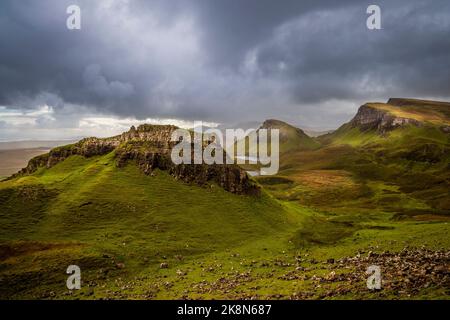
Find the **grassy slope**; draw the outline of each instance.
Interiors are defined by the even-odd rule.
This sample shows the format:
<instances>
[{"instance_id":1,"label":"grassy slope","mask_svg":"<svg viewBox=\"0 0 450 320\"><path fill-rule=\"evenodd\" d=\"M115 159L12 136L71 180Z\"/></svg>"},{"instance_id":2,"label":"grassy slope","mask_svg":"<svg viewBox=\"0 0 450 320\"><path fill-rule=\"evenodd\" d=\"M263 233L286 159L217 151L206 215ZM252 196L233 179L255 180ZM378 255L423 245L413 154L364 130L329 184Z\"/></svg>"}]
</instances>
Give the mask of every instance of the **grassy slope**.
<instances>
[{"instance_id":1,"label":"grassy slope","mask_svg":"<svg viewBox=\"0 0 450 320\"><path fill-rule=\"evenodd\" d=\"M269 130L269 136L270 138L270 129L279 129L279 150L281 154L295 151L306 150L312 150L316 149L320 147L320 143L316 139L312 138L307 135L301 130L287 123L277 120L267 120L260 128ZM248 152L249 146L248 138L246 138L246 152ZM269 138L267 149L270 150L271 146ZM250 150L255 152L258 150L252 149Z\"/></svg>"},{"instance_id":2,"label":"grassy slope","mask_svg":"<svg viewBox=\"0 0 450 320\"><path fill-rule=\"evenodd\" d=\"M265 124L269 123L268 127L272 129L278 129L280 137L280 144L279 149L281 154L283 154L298 151L312 150L316 149L320 147L320 143L307 135L301 130L284 122L276 120L269 120L265 122ZM270 149L270 144L267 148Z\"/></svg>"},{"instance_id":3,"label":"grassy slope","mask_svg":"<svg viewBox=\"0 0 450 320\"><path fill-rule=\"evenodd\" d=\"M142 175L136 166L130 165L123 169L116 169L112 153L106 156L90 159L74 156L48 170L42 169L34 174L0 184L0 222L1 228L0 239L3 244L1 252L3 272L17 274L18 280L34 272L40 263L28 265L24 262L41 255L49 255L47 259L43 259L41 267L62 268L73 261L65 256L74 253L75 262L87 255L97 267L110 263L104 256L113 257L114 263L125 262L128 271L136 272L146 268L143 264L154 268L167 259L171 262L175 256L192 257L202 254L226 250L292 229L298 219L287 213L284 207L266 195L260 198L247 197L230 194L215 186L208 188L187 185L176 181L164 172L159 172L153 177ZM18 290L13 285L8 290ZM51 285L53 279L47 279ZM63 264L56 266L56 262Z\"/></svg>"},{"instance_id":4,"label":"grassy slope","mask_svg":"<svg viewBox=\"0 0 450 320\"><path fill-rule=\"evenodd\" d=\"M424 209L431 213L449 213L450 205L447 197L450 177L448 167L450 160L450 135L443 132L438 126L427 124L421 127L409 126L397 129L385 135L381 135L373 131L363 131L345 125L335 132L320 138L325 147L314 151L290 154L282 158L280 177L288 179L285 184L278 189L285 189L290 192L278 192L286 198L299 198L305 204L314 204L327 206L344 205L347 198L354 203L359 201L361 206L382 208L389 207L393 210L403 211L408 208L419 213ZM271 188L276 190L276 186Z\"/></svg>"},{"instance_id":5,"label":"grassy slope","mask_svg":"<svg viewBox=\"0 0 450 320\"><path fill-rule=\"evenodd\" d=\"M287 123L277 120L267 120L261 128L268 129L279 129L279 148L280 158L284 158L293 153L313 150L317 150L321 145L317 139L310 137L301 130ZM245 142L246 149L245 150L247 157L250 151L253 154L258 154L258 147L250 147L248 139L246 137ZM253 170L259 170L260 166L259 164L254 165L252 164L242 164L242 168L252 171ZM271 147L271 143L270 138L268 138L267 149L270 155Z\"/></svg>"},{"instance_id":6,"label":"grassy slope","mask_svg":"<svg viewBox=\"0 0 450 320\"><path fill-rule=\"evenodd\" d=\"M284 153L289 152L296 150L311 150L316 149L321 146L317 141L312 138L308 136L297 128L291 126L287 124L279 127L281 140L280 147L280 153Z\"/></svg>"},{"instance_id":7,"label":"grassy slope","mask_svg":"<svg viewBox=\"0 0 450 320\"><path fill-rule=\"evenodd\" d=\"M371 241L395 251L399 242L408 243L414 246L422 240L425 245L439 245L448 250L450 246L446 233L450 219L450 204L448 194L450 187L450 137L439 128L443 121L441 117L439 121L430 121L422 127L408 126L393 131L383 136L371 131L364 131L344 125L340 130L320 138L323 145L320 149L293 153L282 155L280 172L278 176L256 178L267 190L281 200L314 208L317 222L311 229L303 229L298 232L297 242L301 247L305 242L311 242L325 250L325 254L349 250L349 243L353 243L355 247L364 247L364 242ZM332 250L326 244L336 244Z\"/></svg>"},{"instance_id":8,"label":"grassy slope","mask_svg":"<svg viewBox=\"0 0 450 320\"><path fill-rule=\"evenodd\" d=\"M216 187L204 188L182 184L160 171L155 177L143 176L134 165L118 170L113 163L113 154L91 159L73 157L48 170L42 170L31 176L0 183L0 258L0 297L39 298L158 298L324 298L411 298L449 298L445 286L435 285L412 292L389 290L373 293L366 290L363 266L335 266L338 274L359 273L359 280L328 282L316 279L330 274L331 268L325 261L375 251L399 251L406 246L448 250L450 246L448 216L437 208L430 195L420 195L418 190L407 190L405 186L418 184L413 178L422 173L418 180L432 183L433 194L448 190L445 184L436 183L446 172L444 160L434 164L405 159L402 148L409 152L410 147L430 143L444 147L448 146L448 137L436 131L408 127L403 131L395 131L391 137L381 138L370 133L347 132L318 149L283 154L281 173L278 177L263 177L259 180L269 192L260 199L232 195ZM83 289L70 293L65 287L65 270L69 264L81 265L83 280ZM168 263L168 269L159 269L160 262ZM345 289L329 296L329 291Z\"/></svg>"},{"instance_id":9,"label":"grassy slope","mask_svg":"<svg viewBox=\"0 0 450 320\"><path fill-rule=\"evenodd\" d=\"M448 239L442 236L442 232L448 233L450 227L434 223L396 222L388 219L388 215L377 212L353 212L345 216L302 207L293 202L276 202L268 196L258 199L232 195L217 188L207 189L181 184L159 171L155 177L144 176L133 165L116 170L109 155L89 160L74 156L49 170L43 170L34 175L1 184L1 194L7 201L1 201L1 250L0 277L2 298L62 298L66 299L119 298L227 298L295 298L298 293L309 293L308 298L320 298L335 287L335 283L323 283L319 286L313 277L329 274L329 266L320 262L331 258L335 259L376 248L380 250L399 250L406 245L422 245L426 235L428 248L448 247ZM336 297L344 298L388 298L397 297L395 292L371 293L365 289L365 283L363 278L355 283L342 285L350 290ZM69 264L80 265L82 272L83 286L81 291L69 292L65 287L65 270ZM439 287L421 291L417 297L444 297L443 289ZM306 280L290 279L285 275L295 272ZM160 262L168 263L168 269L159 269ZM344 274L352 271L342 267L338 272ZM10 193L20 192L20 199ZM299 264L306 270L296 271Z\"/></svg>"}]
</instances>

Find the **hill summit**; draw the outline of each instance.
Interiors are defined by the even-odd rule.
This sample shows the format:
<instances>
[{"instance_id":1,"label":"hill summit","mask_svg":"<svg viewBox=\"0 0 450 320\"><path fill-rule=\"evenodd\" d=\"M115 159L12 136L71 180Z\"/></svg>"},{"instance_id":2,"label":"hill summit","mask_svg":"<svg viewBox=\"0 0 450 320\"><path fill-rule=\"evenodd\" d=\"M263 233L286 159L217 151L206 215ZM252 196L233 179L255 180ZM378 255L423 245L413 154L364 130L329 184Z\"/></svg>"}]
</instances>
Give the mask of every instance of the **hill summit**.
<instances>
[{"instance_id":1,"label":"hill summit","mask_svg":"<svg viewBox=\"0 0 450 320\"><path fill-rule=\"evenodd\" d=\"M280 152L282 153L291 151L306 150L310 150L318 148L320 145L316 140L308 136L304 131L285 122L279 120L273 119L268 119L263 123L259 129L279 129L280 145Z\"/></svg>"}]
</instances>

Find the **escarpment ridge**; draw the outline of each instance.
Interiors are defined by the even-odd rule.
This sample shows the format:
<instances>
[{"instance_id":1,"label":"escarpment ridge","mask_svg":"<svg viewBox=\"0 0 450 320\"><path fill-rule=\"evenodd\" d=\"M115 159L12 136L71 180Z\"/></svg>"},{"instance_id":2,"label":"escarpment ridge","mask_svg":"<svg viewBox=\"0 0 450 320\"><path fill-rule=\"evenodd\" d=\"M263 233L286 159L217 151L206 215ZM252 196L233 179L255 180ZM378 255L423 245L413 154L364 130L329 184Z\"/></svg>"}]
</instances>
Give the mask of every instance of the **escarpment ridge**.
<instances>
[{"instance_id":1,"label":"escarpment ridge","mask_svg":"<svg viewBox=\"0 0 450 320\"><path fill-rule=\"evenodd\" d=\"M117 136L106 138L98 138L92 137L83 139L76 143L52 149L49 153L32 158L26 167L12 177L31 174L35 172L40 168L50 168L70 157L77 155L89 158L103 155L113 152L117 167L122 167L131 162L135 162L144 174L151 175L156 169L168 171L175 179L189 183L193 183L203 186L215 183L227 191L238 194L258 195L260 191L258 186L249 177L245 171L235 164L174 164L171 159L171 150L178 142L171 141L172 134L179 128L171 125L153 125L145 124L135 128L134 126L128 131Z\"/></svg>"}]
</instances>

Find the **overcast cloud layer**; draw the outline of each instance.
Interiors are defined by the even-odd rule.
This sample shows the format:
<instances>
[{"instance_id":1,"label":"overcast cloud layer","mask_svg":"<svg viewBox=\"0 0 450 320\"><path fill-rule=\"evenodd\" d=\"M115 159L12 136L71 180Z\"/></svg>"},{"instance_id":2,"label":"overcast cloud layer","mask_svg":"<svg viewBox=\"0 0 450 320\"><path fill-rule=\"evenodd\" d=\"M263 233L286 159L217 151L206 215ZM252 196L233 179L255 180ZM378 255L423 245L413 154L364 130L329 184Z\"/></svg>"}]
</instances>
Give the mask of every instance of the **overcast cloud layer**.
<instances>
[{"instance_id":1,"label":"overcast cloud layer","mask_svg":"<svg viewBox=\"0 0 450 320\"><path fill-rule=\"evenodd\" d=\"M450 2L446 0L421 1L417 0L367 2L363 1L238 0L152 0L148 1L116 0L90 1L62 0L2 0L0 6L0 139L61 138L94 134L105 135L122 130L131 124L146 121L157 123L161 119L175 119L174 123L182 125L191 120L233 124L243 122L276 118L307 127L334 128L350 118L362 102L378 100L384 101L391 97L411 97L450 100ZM80 5L82 12L82 30L75 31L66 29L66 8L72 4ZM378 4L382 11L382 30L373 31L366 28L366 10L369 4Z\"/></svg>"}]
</instances>

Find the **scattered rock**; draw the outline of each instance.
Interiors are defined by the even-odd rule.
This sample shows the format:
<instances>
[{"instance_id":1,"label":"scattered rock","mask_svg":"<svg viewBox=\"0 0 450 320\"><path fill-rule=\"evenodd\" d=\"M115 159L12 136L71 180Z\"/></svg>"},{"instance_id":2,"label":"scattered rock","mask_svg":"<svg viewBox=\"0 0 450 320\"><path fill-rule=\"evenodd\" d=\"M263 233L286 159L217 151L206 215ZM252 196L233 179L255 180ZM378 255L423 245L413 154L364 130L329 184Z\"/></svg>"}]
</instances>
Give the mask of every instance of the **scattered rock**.
<instances>
[{"instance_id":1,"label":"scattered rock","mask_svg":"<svg viewBox=\"0 0 450 320\"><path fill-rule=\"evenodd\" d=\"M187 273L181 270L177 270L176 273L178 276L183 276L187 274Z\"/></svg>"}]
</instances>

